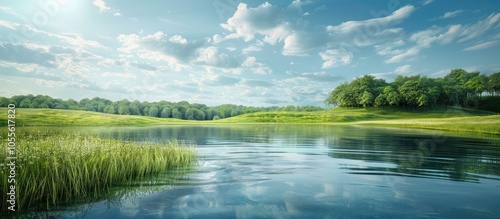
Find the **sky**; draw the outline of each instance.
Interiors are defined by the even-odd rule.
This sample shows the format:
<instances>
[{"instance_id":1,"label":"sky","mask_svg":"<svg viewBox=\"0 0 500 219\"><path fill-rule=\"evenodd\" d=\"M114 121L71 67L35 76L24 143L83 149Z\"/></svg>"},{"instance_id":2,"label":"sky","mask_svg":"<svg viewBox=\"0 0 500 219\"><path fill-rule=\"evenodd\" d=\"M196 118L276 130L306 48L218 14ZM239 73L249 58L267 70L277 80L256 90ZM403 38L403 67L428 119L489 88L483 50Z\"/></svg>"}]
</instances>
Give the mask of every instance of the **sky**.
<instances>
[{"instance_id":1,"label":"sky","mask_svg":"<svg viewBox=\"0 0 500 219\"><path fill-rule=\"evenodd\" d=\"M391 82L396 76L424 75L430 77L442 77L456 67L488 74L500 72L500 1L390 0L385 1L359 0L285 0L267 1L213 0L161 0L139 1L109 0L42 0L14 1L0 0L0 96L27 95L45 95L66 100L99 97L115 101L124 99L154 102L163 100L173 102L184 101L209 105L232 104L255 106L314 105L321 106L331 90L341 83L366 74Z\"/></svg>"}]
</instances>

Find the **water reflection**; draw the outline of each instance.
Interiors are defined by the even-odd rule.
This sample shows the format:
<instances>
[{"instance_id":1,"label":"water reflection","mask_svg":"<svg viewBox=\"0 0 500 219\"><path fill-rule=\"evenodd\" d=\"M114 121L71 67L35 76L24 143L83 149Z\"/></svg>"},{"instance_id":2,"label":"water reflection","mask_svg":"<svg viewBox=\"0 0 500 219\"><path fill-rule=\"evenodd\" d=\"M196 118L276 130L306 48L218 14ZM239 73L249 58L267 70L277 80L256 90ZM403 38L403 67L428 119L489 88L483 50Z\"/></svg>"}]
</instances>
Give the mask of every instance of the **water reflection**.
<instances>
[{"instance_id":1,"label":"water reflection","mask_svg":"<svg viewBox=\"0 0 500 219\"><path fill-rule=\"evenodd\" d=\"M123 218L352 218L380 217L385 218L413 218L417 217L434 218L495 218L500 212L496 205L500 192L500 151L498 147L500 140L496 137L477 138L464 136L448 136L438 132L350 127L299 125L254 125L250 126L176 126L79 130L107 137L138 141L165 141L171 139L191 140L197 142L200 159L196 171L183 180L172 182L172 188L157 191L137 198L123 197L118 199L119 205L107 206L103 203L96 203L84 216L88 218L116 217Z\"/></svg>"}]
</instances>

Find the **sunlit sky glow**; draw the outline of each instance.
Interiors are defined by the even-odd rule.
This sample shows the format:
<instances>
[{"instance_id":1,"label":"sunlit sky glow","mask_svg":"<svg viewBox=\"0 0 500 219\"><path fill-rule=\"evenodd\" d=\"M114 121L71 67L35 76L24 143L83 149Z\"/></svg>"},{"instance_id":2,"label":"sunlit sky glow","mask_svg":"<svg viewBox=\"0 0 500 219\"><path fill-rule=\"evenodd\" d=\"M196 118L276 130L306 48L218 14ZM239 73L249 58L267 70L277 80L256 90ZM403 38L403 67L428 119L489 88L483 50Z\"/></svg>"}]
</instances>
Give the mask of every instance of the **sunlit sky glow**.
<instances>
[{"instance_id":1,"label":"sunlit sky glow","mask_svg":"<svg viewBox=\"0 0 500 219\"><path fill-rule=\"evenodd\" d=\"M340 83L368 73L391 82L397 75L426 75L432 77L442 77L455 67L489 74L500 71L500 0L469 1L420 0L406 1L297 0L289 1L186 0L152 1L87 0L40 0L36 1L0 1L0 97L20 94L49 95L56 98L80 100L97 96L113 100L168 101L185 101L214 105L228 103L252 106L285 105L322 105L329 92Z\"/></svg>"}]
</instances>

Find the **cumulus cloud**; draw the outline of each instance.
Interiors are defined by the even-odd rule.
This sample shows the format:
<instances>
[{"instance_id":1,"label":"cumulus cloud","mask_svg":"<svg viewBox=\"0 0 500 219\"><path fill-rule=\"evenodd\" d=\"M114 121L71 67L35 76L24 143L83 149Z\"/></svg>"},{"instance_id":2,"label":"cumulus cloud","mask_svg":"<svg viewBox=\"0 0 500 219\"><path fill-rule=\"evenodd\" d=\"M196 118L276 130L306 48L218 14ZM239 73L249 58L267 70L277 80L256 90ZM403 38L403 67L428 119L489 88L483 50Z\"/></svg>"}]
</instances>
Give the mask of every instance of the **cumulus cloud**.
<instances>
[{"instance_id":1,"label":"cumulus cloud","mask_svg":"<svg viewBox=\"0 0 500 219\"><path fill-rule=\"evenodd\" d=\"M139 57L152 60L163 60L175 65L181 65L190 63L198 58L198 51L205 46L207 42L206 40L189 42L181 36L177 35L170 37L160 31L153 34L142 37L135 34L126 35L122 34L118 36L118 41L123 45L117 50L121 52L132 54L138 54Z\"/></svg>"},{"instance_id":2,"label":"cumulus cloud","mask_svg":"<svg viewBox=\"0 0 500 219\"><path fill-rule=\"evenodd\" d=\"M32 46L9 43L0 43L0 60L17 63L26 64L34 64L45 67L50 68L57 68L56 61L57 61L55 56L46 50L42 48L37 48Z\"/></svg>"},{"instance_id":3,"label":"cumulus cloud","mask_svg":"<svg viewBox=\"0 0 500 219\"><path fill-rule=\"evenodd\" d=\"M234 69L240 67L241 65L240 61L235 57L229 55L225 53L219 52L218 48L213 46L209 46L211 47L204 48L200 48L198 52L198 56L196 60L195 61L196 64L208 66L225 69Z\"/></svg>"},{"instance_id":4,"label":"cumulus cloud","mask_svg":"<svg viewBox=\"0 0 500 219\"><path fill-rule=\"evenodd\" d=\"M330 39L327 33L320 32L316 33L297 31L286 37L284 41L283 54L286 55L304 55L311 51L315 49L322 48L326 46Z\"/></svg>"},{"instance_id":5,"label":"cumulus cloud","mask_svg":"<svg viewBox=\"0 0 500 219\"><path fill-rule=\"evenodd\" d=\"M257 61L256 57L250 56L243 62L242 66L243 68L258 74L270 74L272 73L272 69L268 66L264 64Z\"/></svg>"},{"instance_id":6,"label":"cumulus cloud","mask_svg":"<svg viewBox=\"0 0 500 219\"><path fill-rule=\"evenodd\" d=\"M237 9L232 17L228 19L226 23L221 24L222 27L232 33L226 36L225 39L243 38L244 41L247 42L254 39L256 34L264 36L264 42L271 44L275 44L276 42L283 41L286 36L289 35L290 30L289 23L284 20L282 11L278 8L267 2L255 8L248 8L247 4L241 3L238 5Z\"/></svg>"},{"instance_id":7,"label":"cumulus cloud","mask_svg":"<svg viewBox=\"0 0 500 219\"><path fill-rule=\"evenodd\" d=\"M322 66L323 69L336 67L338 66L345 65L351 63L352 57L353 59L353 54L350 52L344 49L334 49L332 50L327 50L323 52L320 52L319 54L324 62Z\"/></svg>"}]
</instances>

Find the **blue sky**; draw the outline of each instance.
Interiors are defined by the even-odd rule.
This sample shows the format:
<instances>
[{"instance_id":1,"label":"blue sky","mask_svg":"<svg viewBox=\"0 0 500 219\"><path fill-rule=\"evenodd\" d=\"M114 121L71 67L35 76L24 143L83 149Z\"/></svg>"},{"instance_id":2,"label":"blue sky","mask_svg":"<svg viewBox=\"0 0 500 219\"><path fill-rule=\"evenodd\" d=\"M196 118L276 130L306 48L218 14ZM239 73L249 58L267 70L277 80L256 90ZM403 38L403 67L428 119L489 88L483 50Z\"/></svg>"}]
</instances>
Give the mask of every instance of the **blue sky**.
<instances>
[{"instance_id":1,"label":"blue sky","mask_svg":"<svg viewBox=\"0 0 500 219\"><path fill-rule=\"evenodd\" d=\"M263 1L217 0L126 1L112 0L39 0L35 1L0 1L0 97L21 94L41 94L64 99L92 98L97 96L113 100L168 101L184 101L214 105L228 103L252 106L285 105L323 105L323 101L331 90L340 83L368 73L391 82L397 75L426 75L432 77L442 77L455 67L489 74L500 71L500 0L469 1L419 0L408 1L398 0L383 1L317 0Z\"/></svg>"}]
</instances>

